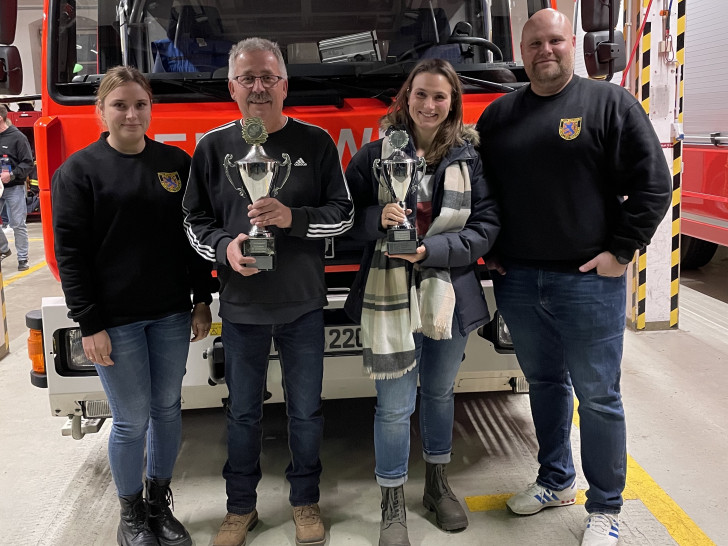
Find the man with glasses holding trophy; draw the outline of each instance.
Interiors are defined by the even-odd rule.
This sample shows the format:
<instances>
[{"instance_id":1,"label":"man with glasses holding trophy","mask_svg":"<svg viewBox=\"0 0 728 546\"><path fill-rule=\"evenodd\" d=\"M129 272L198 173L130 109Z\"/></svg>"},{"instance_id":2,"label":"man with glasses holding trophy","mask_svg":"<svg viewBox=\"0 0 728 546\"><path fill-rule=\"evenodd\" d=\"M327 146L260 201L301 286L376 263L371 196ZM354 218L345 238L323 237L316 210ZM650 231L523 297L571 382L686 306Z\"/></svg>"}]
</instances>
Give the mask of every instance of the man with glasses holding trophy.
<instances>
[{"instance_id":1,"label":"man with glasses holding trophy","mask_svg":"<svg viewBox=\"0 0 728 546\"><path fill-rule=\"evenodd\" d=\"M323 129L285 116L282 111L288 88L286 68L278 45L265 39L249 38L232 47L229 59L229 90L244 117L213 129L200 138L193 156L189 183L184 199L186 233L197 252L217 264L221 287L219 300L225 363L225 377L229 392L227 411L228 431L228 459L223 470L227 493L227 514L213 543L217 546L239 546L245 544L247 533L258 522L256 486L260 480L261 424L269 351L274 339L279 353L287 411L291 461L286 471L296 530L296 544L312 545L326 542L318 505L321 468L319 454L323 428L320 396L323 371L324 333L323 307L327 304L324 270L325 238L342 234L353 225L353 208L334 142Z\"/></svg>"}]
</instances>

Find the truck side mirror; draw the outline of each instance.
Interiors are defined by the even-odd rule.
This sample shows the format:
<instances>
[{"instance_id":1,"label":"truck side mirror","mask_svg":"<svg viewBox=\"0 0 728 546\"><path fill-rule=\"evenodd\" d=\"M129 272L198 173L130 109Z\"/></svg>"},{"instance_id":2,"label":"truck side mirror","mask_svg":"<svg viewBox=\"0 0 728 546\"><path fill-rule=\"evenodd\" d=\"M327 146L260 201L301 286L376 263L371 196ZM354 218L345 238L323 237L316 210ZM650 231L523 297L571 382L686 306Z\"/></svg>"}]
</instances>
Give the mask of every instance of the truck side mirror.
<instances>
[{"instance_id":1,"label":"truck side mirror","mask_svg":"<svg viewBox=\"0 0 728 546\"><path fill-rule=\"evenodd\" d=\"M16 32L17 12L17 0L2 0L0 3L0 44L12 44L14 41Z\"/></svg>"},{"instance_id":2,"label":"truck side mirror","mask_svg":"<svg viewBox=\"0 0 728 546\"><path fill-rule=\"evenodd\" d=\"M626 66L626 50L624 37L622 32L614 30L618 17L621 0L581 0L581 19L582 27L585 32L583 46L585 65L589 76L593 78L605 78L608 82L615 73L623 70Z\"/></svg>"},{"instance_id":3,"label":"truck side mirror","mask_svg":"<svg viewBox=\"0 0 728 546\"><path fill-rule=\"evenodd\" d=\"M591 32L603 30L608 30L610 27L610 8L613 24L617 23L621 0L582 0L581 5L581 19L582 29L586 32Z\"/></svg>"},{"instance_id":4,"label":"truck side mirror","mask_svg":"<svg viewBox=\"0 0 728 546\"><path fill-rule=\"evenodd\" d=\"M598 32L589 32L585 34L583 46L584 58L586 68L588 75L592 78L602 78L610 75L610 60L614 61L611 70L611 74L624 70L626 66L626 55L625 40L622 31L615 31L612 41L607 30Z\"/></svg>"},{"instance_id":5,"label":"truck side mirror","mask_svg":"<svg viewBox=\"0 0 728 546\"><path fill-rule=\"evenodd\" d=\"M22 65L18 49L14 46L0 46L0 94L17 95L21 94L23 83L23 76Z\"/></svg>"}]
</instances>

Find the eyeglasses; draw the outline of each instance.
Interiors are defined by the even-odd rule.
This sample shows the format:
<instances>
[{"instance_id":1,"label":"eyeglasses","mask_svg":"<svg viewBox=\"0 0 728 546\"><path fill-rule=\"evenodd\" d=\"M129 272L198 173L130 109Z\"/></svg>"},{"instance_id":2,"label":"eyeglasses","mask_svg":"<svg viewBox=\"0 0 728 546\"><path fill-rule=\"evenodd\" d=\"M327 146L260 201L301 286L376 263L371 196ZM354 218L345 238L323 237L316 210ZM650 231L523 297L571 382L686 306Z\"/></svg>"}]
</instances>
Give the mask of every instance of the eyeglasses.
<instances>
[{"instance_id":1,"label":"eyeglasses","mask_svg":"<svg viewBox=\"0 0 728 546\"><path fill-rule=\"evenodd\" d=\"M264 88L268 89L276 86L280 81L284 79L282 76L276 75L265 75L261 76L243 75L233 77L243 88L250 89L254 87L256 80L260 80Z\"/></svg>"}]
</instances>

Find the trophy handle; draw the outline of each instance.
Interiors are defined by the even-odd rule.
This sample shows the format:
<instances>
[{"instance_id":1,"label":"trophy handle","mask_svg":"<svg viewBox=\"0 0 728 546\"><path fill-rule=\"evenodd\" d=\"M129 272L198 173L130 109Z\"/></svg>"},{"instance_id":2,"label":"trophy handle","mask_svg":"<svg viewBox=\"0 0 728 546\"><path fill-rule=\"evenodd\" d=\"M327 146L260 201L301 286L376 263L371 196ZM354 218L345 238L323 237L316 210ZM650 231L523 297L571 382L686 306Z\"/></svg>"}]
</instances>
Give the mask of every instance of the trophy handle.
<instances>
[{"instance_id":1,"label":"trophy handle","mask_svg":"<svg viewBox=\"0 0 728 546\"><path fill-rule=\"evenodd\" d=\"M286 173L280 185L276 187L271 188L270 197L276 197L278 193L283 187L288 179L291 171L292 161L291 163L290 157L287 153L283 153L282 156L284 159L283 163L279 163L279 168L283 167L287 167Z\"/></svg>"},{"instance_id":2,"label":"trophy handle","mask_svg":"<svg viewBox=\"0 0 728 546\"><path fill-rule=\"evenodd\" d=\"M235 185L229 173L229 168L236 168L235 164L231 161L233 157L232 154L227 154L224 159L224 167L226 176L228 180L233 187L241 196L245 198L246 194L243 185L239 188Z\"/></svg>"},{"instance_id":3,"label":"trophy handle","mask_svg":"<svg viewBox=\"0 0 728 546\"><path fill-rule=\"evenodd\" d=\"M416 192L421 182L425 175L426 171L426 167L427 167L425 158L420 156L418 159L418 163L416 168L416 172L419 172L419 176L416 180L416 182L413 186L412 191Z\"/></svg>"},{"instance_id":4,"label":"trophy handle","mask_svg":"<svg viewBox=\"0 0 728 546\"><path fill-rule=\"evenodd\" d=\"M387 190L389 189L384 181L383 182L382 175L381 160L378 158L373 161L372 170L375 180Z\"/></svg>"}]
</instances>

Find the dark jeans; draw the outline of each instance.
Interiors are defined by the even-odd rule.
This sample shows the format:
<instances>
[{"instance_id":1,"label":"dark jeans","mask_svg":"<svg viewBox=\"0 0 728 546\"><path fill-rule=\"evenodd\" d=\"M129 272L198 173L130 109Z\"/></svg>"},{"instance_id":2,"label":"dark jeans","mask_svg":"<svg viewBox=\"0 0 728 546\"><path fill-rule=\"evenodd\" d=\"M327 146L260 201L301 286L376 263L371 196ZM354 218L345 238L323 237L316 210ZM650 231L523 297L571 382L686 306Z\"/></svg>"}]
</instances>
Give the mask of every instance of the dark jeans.
<instances>
[{"instance_id":1,"label":"dark jeans","mask_svg":"<svg viewBox=\"0 0 728 546\"><path fill-rule=\"evenodd\" d=\"M625 277L602 277L594 273L562 273L509 265L505 276L494 275L493 281L498 308L509 327L519 362L529 383L531 408L539 446L538 459L540 466L537 482L550 489L561 490L570 485L575 477L570 441L574 390L579 402L582 467L589 486L586 505L587 512L620 513L626 476L626 436L625 419L620 390L621 363L625 323L626 287Z\"/></svg>"},{"instance_id":2,"label":"dark jeans","mask_svg":"<svg viewBox=\"0 0 728 546\"><path fill-rule=\"evenodd\" d=\"M227 492L227 511L236 514L247 514L255 508L257 499L256 488L261 478L260 458L262 445L262 426L263 404L271 342L275 340L280 358L283 387L288 418L288 438L291 460L286 470L286 477L290 484L289 502L293 506L301 506L319 502L319 481L322 468L319 455L323 431L321 396L323 369L324 335L323 310L308 313L288 324L262 325L238 324L222 319L222 337L225 354L225 377L229 392L227 413L228 429L228 459L223 470Z\"/></svg>"}]
</instances>

